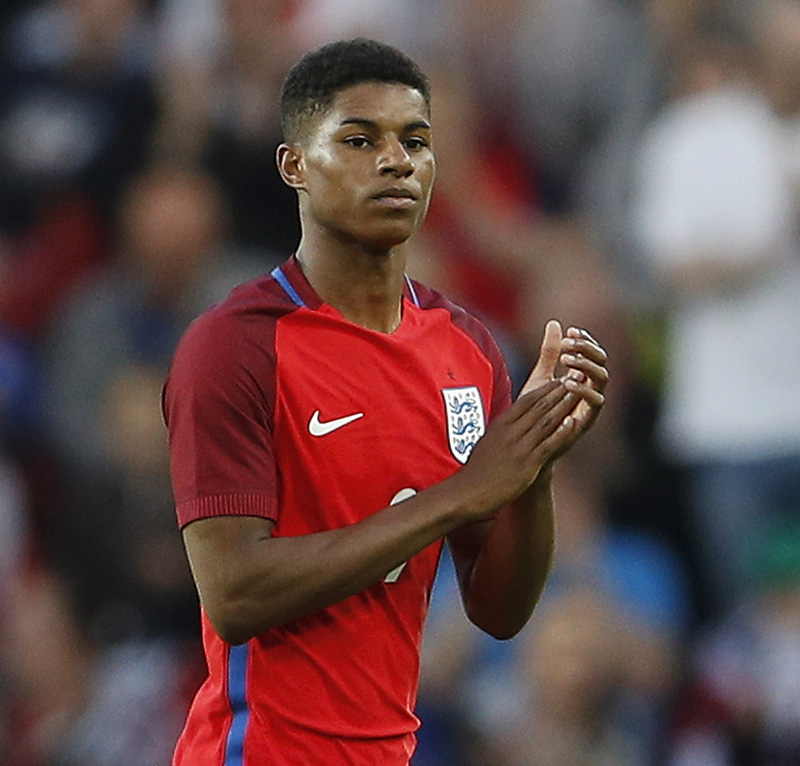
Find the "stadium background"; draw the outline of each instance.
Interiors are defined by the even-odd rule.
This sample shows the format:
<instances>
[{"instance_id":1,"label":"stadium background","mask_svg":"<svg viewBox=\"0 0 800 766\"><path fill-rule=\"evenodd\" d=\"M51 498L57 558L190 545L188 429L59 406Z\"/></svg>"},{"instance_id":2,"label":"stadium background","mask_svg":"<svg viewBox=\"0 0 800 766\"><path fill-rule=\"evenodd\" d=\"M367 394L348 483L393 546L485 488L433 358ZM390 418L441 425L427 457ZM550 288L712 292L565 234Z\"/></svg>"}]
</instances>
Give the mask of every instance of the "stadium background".
<instances>
[{"instance_id":1,"label":"stadium background","mask_svg":"<svg viewBox=\"0 0 800 766\"><path fill-rule=\"evenodd\" d=\"M688 489L707 466L689 447L663 437L666 392L675 371L673 328L690 304L745 294L767 272L789 285L797 259L800 174L800 2L784 0L4 0L0 15L0 762L9 766L164 766L202 671L195 596L174 520L158 400L174 344L189 321L238 282L269 270L290 254L299 234L293 194L280 183L272 157L280 135L276 107L282 75L301 53L331 39L365 34L397 45L419 60L432 77L438 177L429 219L409 248L412 273L482 316L501 341L517 383L534 359L545 320L552 316L588 327L609 349L613 376L607 409L592 436L558 467L559 546L552 580L533 622L515 641L498 644L476 633L461 614L448 561L436 586L426 641L419 707L423 723L415 766L711 766L800 764L800 534L795 509L754 513L740 542L714 562L702 505ZM788 406L781 438L760 427L757 449L745 435L724 458L741 478L778 456L788 498L800 482L800 428ZM677 250L686 261L724 252L738 271L733 282L669 283L660 267ZM800 355L763 359L764 375L800 382ZM797 293L772 329L787 339L799 331ZM697 187L682 187L677 135L700 171ZM730 385L723 356L695 374L718 379L722 405ZM736 345L727 354L757 357L761 348ZM764 151L754 163L738 162L755 145ZM658 184L675 172L677 193ZM748 313L734 315L747 339ZM771 397L756 384L753 401Z\"/></svg>"}]
</instances>

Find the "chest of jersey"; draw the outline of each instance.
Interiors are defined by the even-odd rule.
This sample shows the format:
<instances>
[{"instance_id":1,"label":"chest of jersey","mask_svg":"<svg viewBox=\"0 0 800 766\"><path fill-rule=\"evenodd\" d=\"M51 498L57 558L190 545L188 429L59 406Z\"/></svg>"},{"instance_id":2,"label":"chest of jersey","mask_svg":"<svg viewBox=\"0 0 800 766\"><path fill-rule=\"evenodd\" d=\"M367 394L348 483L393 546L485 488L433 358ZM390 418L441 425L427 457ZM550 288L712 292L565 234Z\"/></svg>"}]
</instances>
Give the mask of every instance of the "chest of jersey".
<instances>
[{"instance_id":1,"label":"chest of jersey","mask_svg":"<svg viewBox=\"0 0 800 766\"><path fill-rule=\"evenodd\" d=\"M283 506L275 533L293 535L334 528L357 522L368 515L446 478L465 462L473 444L483 432L488 414L484 404L492 400L492 367L471 339L450 322L448 311L420 310L407 302L401 327L393 334L376 333L348 322L332 309L300 310L281 320L276 330L277 380L274 425L275 448ZM303 513L292 512L302 506Z\"/></svg>"}]
</instances>

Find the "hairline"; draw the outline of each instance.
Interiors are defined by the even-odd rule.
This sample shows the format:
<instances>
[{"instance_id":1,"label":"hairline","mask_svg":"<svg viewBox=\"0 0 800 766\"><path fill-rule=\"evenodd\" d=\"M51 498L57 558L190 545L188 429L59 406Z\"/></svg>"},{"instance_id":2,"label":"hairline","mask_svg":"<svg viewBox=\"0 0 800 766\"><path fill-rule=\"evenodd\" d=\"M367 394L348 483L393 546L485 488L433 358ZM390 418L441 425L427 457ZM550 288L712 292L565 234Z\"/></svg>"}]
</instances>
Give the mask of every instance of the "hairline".
<instances>
[{"instance_id":1,"label":"hairline","mask_svg":"<svg viewBox=\"0 0 800 766\"><path fill-rule=\"evenodd\" d=\"M294 127L294 136L284 135L284 143L299 144L312 132L309 128L331 111L339 94L347 90L366 84L393 85L406 88L419 94L425 104L426 114L430 118L431 110L430 99L423 90L416 86L400 80L365 77L343 85L333 90L327 99L310 104L309 108L300 110L296 113L298 118Z\"/></svg>"}]
</instances>

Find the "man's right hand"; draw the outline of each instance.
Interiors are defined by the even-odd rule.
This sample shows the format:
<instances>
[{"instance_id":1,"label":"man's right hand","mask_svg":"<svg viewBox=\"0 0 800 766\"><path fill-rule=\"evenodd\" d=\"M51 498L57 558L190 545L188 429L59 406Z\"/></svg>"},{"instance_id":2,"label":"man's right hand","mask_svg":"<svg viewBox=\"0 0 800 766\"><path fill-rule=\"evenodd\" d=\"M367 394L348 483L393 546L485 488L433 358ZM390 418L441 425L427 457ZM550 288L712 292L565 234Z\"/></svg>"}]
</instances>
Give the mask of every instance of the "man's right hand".
<instances>
[{"instance_id":1,"label":"man's right hand","mask_svg":"<svg viewBox=\"0 0 800 766\"><path fill-rule=\"evenodd\" d=\"M506 505L524 492L535 480L541 471L561 450L571 437L572 421L569 416L581 398L568 390L563 380L550 380L535 388L523 392L512 406L489 425L485 434L475 446L467 464L459 473L459 479L469 482L470 491L474 491L476 499L474 510L476 518L482 518Z\"/></svg>"}]
</instances>

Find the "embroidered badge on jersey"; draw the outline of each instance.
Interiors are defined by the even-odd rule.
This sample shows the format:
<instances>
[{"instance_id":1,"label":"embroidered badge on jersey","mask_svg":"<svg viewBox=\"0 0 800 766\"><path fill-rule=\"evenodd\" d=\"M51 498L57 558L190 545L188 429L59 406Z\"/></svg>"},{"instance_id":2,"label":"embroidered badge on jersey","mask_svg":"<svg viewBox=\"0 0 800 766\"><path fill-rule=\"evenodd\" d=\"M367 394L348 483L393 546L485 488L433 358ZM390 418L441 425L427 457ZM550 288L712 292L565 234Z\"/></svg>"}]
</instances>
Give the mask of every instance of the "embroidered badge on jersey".
<instances>
[{"instance_id":1,"label":"embroidered badge on jersey","mask_svg":"<svg viewBox=\"0 0 800 766\"><path fill-rule=\"evenodd\" d=\"M472 450L485 431L485 421L484 408L479 389L475 386L442 389L447 417L447 425L450 450L456 459L463 464L467 462Z\"/></svg>"}]
</instances>

